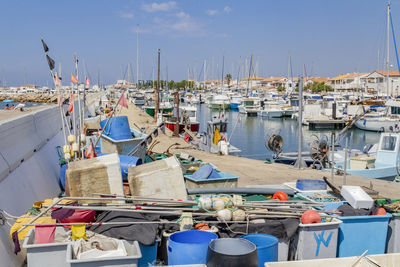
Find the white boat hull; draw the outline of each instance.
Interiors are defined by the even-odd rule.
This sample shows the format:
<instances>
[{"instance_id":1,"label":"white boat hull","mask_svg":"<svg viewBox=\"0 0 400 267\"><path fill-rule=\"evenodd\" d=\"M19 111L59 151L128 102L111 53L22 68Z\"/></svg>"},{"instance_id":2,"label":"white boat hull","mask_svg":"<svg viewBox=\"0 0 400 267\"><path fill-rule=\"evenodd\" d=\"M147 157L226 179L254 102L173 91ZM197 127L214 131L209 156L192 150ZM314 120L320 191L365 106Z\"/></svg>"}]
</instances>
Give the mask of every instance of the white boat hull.
<instances>
[{"instance_id":1,"label":"white boat hull","mask_svg":"<svg viewBox=\"0 0 400 267\"><path fill-rule=\"evenodd\" d=\"M400 121L396 120L383 120L378 118L376 119L361 119L356 122L355 121L355 126L360 129L363 130L381 132L399 129L400 125Z\"/></svg>"}]
</instances>

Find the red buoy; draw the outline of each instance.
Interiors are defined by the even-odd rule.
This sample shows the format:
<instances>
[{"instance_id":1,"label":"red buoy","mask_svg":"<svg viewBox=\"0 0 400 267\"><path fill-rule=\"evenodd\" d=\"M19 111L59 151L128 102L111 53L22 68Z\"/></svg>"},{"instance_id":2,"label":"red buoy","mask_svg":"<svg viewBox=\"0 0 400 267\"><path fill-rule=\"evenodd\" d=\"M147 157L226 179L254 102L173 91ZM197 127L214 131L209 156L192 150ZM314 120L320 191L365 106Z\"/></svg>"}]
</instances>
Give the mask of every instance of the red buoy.
<instances>
[{"instance_id":1,"label":"red buoy","mask_svg":"<svg viewBox=\"0 0 400 267\"><path fill-rule=\"evenodd\" d=\"M288 195L284 192L277 192L273 195L273 199L279 199L281 201L288 201L289 199Z\"/></svg>"},{"instance_id":2,"label":"red buoy","mask_svg":"<svg viewBox=\"0 0 400 267\"><path fill-rule=\"evenodd\" d=\"M321 222L321 218L318 212L314 210L308 210L304 212L301 218L301 220L302 224L306 224L319 223Z\"/></svg>"},{"instance_id":3,"label":"red buoy","mask_svg":"<svg viewBox=\"0 0 400 267\"><path fill-rule=\"evenodd\" d=\"M371 215L386 215L387 212L386 211L383 207L379 207L376 211L377 212L375 212Z\"/></svg>"}]
</instances>

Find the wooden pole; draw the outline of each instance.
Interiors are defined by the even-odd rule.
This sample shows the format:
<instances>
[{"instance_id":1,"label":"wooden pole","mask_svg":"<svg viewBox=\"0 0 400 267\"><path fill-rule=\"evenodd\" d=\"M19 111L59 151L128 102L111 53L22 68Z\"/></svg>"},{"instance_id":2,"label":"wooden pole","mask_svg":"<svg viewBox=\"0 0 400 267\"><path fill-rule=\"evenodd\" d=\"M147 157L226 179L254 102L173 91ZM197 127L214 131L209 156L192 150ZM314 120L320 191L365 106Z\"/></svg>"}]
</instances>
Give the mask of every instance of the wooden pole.
<instances>
[{"instance_id":1,"label":"wooden pole","mask_svg":"<svg viewBox=\"0 0 400 267\"><path fill-rule=\"evenodd\" d=\"M158 117L159 107L159 98L160 80L160 49L158 49L158 65L157 84L155 94L155 110L154 121L156 122Z\"/></svg>"}]
</instances>

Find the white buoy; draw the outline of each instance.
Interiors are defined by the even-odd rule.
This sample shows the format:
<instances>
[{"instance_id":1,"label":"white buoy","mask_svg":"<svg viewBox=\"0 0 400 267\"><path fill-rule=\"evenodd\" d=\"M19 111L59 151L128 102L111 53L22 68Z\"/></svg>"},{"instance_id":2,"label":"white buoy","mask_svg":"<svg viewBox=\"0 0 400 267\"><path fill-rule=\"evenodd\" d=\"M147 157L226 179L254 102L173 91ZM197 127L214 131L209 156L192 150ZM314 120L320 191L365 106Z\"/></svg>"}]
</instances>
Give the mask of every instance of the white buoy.
<instances>
[{"instance_id":1,"label":"white buoy","mask_svg":"<svg viewBox=\"0 0 400 267\"><path fill-rule=\"evenodd\" d=\"M224 209L225 207L225 201L219 198L213 198L212 201L212 209L217 211L220 210Z\"/></svg>"},{"instance_id":2,"label":"white buoy","mask_svg":"<svg viewBox=\"0 0 400 267\"><path fill-rule=\"evenodd\" d=\"M210 197L207 197L203 196L198 199L199 207L205 210L211 210L212 206L212 201Z\"/></svg>"},{"instance_id":3,"label":"white buoy","mask_svg":"<svg viewBox=\"0 0 400 267\"><path fill-rule=\"evenodd\" d=\"M81 143L85 145L86 143L86 135L82 133L80 136L81 142Z\"/></svg>"},{"instance_id":4,"label":"white buoy","mask_svg":"<svg viewBox=\"0 0 400 267\"><path fill-rule=\"evenodd\" d=\"M235 221L245 221L246 217L245 211L241 209L237 209L232 212L232 220Z\"/></svg>"},{"instance_id":5,"label":"white buoy","mask_svg":"<svg viewBox=\"0 0 400 267\"><path fill-rule=\"evenodd\" d=\"M64 145L63 148L63 150L64 154L69 153L70 153L71 149L72 148L68 145Z\"/></svg>"},{"instance_id":6,"label":"white buoy","mask_svg":"<svg viewBox=\"0 0 400 267\"><path fill-rule=\"evenodd\" d=\"M74 152L78 152L79 151L79 147L78 143L72 143L72 151Z\"/></svg>"},{"instance_id":7,"label":"white buoy","mask_svg":"<svg viewBox=\"0 0 400 267\"><path fill-rule=\"evenodd\" d=\"M68 136L68 142L71 144L75 142L75 136L71 134L71 135Z\"/></svg>"},{"instance_id":8,"label":"white buoy","mask_svg":"<svg viewBox=\"0 0 400 267\"><path fill-rule=\"evenodd\" d=\"M232 217L232 213L231 210L227 209L222 209L217 212L217 216L218 220L223 221L231 221Z\"/></svg>"}]
</instances>

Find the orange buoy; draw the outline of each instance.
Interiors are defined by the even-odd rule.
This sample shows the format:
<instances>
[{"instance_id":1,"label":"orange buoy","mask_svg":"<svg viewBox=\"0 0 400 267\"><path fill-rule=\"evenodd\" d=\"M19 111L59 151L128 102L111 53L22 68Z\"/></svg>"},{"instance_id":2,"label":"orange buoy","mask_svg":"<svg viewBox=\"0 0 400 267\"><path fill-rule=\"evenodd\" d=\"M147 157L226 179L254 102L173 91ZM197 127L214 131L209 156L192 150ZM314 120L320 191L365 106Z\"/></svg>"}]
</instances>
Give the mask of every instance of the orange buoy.
<instances>
[{"instance_id":1,"label":"orange buoy","mask_svg":"<svg viewBox=\"0 0 400 267\"><path fill-rule=\"evenodd\" d=\"M273 195L273 199L279 199L281 201L288 201L289 199L288 195L284 192L277 192Z\"/></svg>"},{"instance_id":2,"label":"orange buoy","mask_svg":"<svg viewBox=\"0 0 400 267\"><path fill-rule=\"evenodd\" d=\"M302 224L306 224L319 223L321 222L321 218L318 212L314 210L308 210L304 212L301 218L301 220Z\"/></svg>"},{"instance_id":3,"label":"orange buoy","mask_svg":"<svg viewBox=\"0 0 400 267\"><path fill-rule=\"evenodd\" d=\"M386 211L383 207L379 207L376 211L377 212L375 212L371 215L386 215L387 212Z\"/></svg>"}]
</instances>

